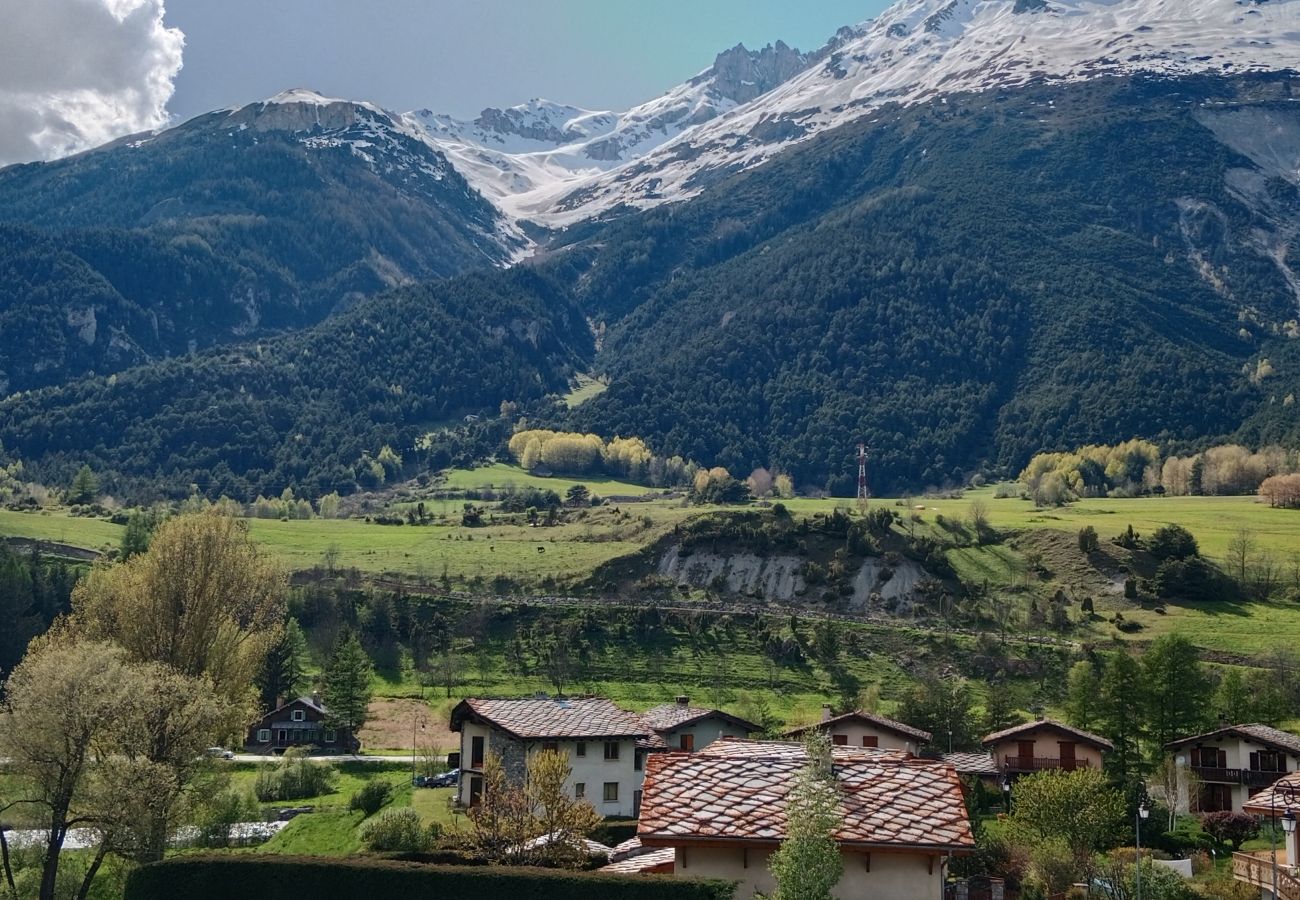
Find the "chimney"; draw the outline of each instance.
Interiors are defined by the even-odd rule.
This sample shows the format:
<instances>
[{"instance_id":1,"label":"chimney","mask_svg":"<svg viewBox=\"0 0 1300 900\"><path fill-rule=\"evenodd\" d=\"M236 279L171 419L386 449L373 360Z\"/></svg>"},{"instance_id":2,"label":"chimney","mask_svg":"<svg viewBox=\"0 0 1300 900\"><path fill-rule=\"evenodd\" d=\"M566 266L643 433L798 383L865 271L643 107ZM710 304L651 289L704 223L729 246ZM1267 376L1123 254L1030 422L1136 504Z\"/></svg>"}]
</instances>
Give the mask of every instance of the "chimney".
<instances>
[{"instance_id":1,"label":"chimney","mask_svg":"<svg viewBox=\"0 0 1300 900\"><path fill-rule=\"evenodd\" d=\"M311 700L314 705L318 707L322 707L322 697L319 691L314 691L311 696Z\"/></svg>"},{"instance_id":2,"label":"chimney","mask_svg":"<svg viewBox=\"0 0 1300 900\"><path fill-rule=\"evenodd\" d=\"M689 697L686 695L679 695L675 697L675 701L676 705L683 707L689 706Z\"/></svg>"},{"instance_id":3,"label":"chimney","mask_svg":"<svg viewBox=\"0 0 1300 900\"><path fill-rule=\"evenodd\" d=\"M828 703L822 705L822 714L821 721L824 722L829 721L832 717L832 705Z\"/></svg>"}]
</instances>

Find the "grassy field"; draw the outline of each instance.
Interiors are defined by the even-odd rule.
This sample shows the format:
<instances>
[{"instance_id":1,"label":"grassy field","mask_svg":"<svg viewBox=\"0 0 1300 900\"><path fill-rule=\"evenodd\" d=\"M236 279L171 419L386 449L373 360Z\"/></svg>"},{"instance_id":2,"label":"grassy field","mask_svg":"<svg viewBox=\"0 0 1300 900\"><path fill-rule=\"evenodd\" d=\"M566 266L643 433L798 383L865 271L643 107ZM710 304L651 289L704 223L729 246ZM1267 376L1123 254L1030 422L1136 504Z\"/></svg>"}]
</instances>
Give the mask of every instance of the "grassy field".
<instances>
[{"instance_id":1,"label":"grassy field","mask_svg":"<svg viewBox=\"0 0 1300 900\"><path fill-rule=\"evenodd\" d=\"M454 470L448 473L445 481L439 487L452 490L523 488L531 487L546 490L552 490L562 496L575 484L585 485L593 494L604 497L611 496L641 496L657 489L600 475L585 477L547 476L536 475L518 467L502 463L497 463L470 470Z\"/></svg>"},{"instance_id":2,"label":"grassy field","mask_svg":"<svg viewBox=\"0 0 1300 900\"><path fill-rule=\"evenodd\" d=\"M564 398L565 404L570 408L574 408L597 396L605 391L608 386L607 382L597 379L585 374L579 374L576 378L574 387Z\"/></svg>"}]
</instances>

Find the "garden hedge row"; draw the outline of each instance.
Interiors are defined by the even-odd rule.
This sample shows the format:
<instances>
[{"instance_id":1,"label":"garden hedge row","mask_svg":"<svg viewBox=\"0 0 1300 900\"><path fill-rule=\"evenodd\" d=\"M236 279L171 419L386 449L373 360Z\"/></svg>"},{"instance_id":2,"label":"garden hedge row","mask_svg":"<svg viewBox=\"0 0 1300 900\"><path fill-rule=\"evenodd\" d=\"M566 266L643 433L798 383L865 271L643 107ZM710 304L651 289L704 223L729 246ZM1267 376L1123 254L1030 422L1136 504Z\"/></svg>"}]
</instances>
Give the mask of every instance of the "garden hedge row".
<instances>
[{"instance_id":1,"label":"garden hedge row","mask_svg":"<svg viewBox=\"0 0 1300 900\"><path fill-rule=\"evenodd\" d=\"M609 900L730 900L736 887L734 882L661 876L624 876L527 868L438 866L369 858L326 859L312 857L231 855L186 855L137 869L129 876L124 900L170 900L182 896L189 900L297 900L317 896L340 900L372 900L376 897L470 897L480 900Z\"/></svg>"}]
</instances>

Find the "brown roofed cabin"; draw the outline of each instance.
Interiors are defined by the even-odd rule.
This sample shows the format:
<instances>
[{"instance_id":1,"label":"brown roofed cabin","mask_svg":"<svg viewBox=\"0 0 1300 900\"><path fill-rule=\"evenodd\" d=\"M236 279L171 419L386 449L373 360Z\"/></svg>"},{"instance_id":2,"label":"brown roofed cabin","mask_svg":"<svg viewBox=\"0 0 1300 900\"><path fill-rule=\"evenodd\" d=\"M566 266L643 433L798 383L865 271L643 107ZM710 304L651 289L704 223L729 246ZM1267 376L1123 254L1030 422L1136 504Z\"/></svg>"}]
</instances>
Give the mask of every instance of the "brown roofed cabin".
<instances>
[{"instance_id":1,"label":"brown roofed cabin","mask_svg":"<svg viewBox=\"0 0 1300 900\"><path fill-rule=\"evenodd\" d=\"M984 736L982 745L991 752L995 764L1003 774L1012 776L1046 770L1060 770L1071 771L1082 768L1100 769L1102 762L1102 755L1113 750L1113 745L1102 737L1051 719L1039 719Z\"/></svg>"},{"instance_id":2,"label":"brown roofed cabin","mask_svg":"<svg viewBox=\"0 0 1300 900\"><path fill-rule=\"evenodd\" d=\"M359 743L348 730L332 727L327 723L328 713L318 694L310 697L299 697L269 712L248 728L245 747L249 753L280 754L292 748L303 748L313 752L338 753L356 753L359 749Z\"/></svg>"},{"instance_id":3,"label":"brown roofed cabin","mask_svg":"<svg viewBox=\"0 0 1300 900\"><path fill-rule=\"evenodd\" d=\"M664 749L690 751L701 750L718 740L726 738L747 738L762 731L761 726L716 709L691 706L687 696L677 696L674 702L654 707L641 714L642 719L650 730L662 741Z\"/></svg>"},{"instance_id":4,"label":"brown roofed cabin","mask_svg":"<svg viewBox=\"0 0 1300 900\"><path fill-rule=\"evenodd\" d=\"M831 716L831 706L825 705L821 721L784 732L784 738L801 739L808 731L819 730L829 734L833 745L842 746L899 750L918 756L921 748L930 742L932 735L928 732L877 714L856 710L837 716Z\"/></svg>"}]
</instances>

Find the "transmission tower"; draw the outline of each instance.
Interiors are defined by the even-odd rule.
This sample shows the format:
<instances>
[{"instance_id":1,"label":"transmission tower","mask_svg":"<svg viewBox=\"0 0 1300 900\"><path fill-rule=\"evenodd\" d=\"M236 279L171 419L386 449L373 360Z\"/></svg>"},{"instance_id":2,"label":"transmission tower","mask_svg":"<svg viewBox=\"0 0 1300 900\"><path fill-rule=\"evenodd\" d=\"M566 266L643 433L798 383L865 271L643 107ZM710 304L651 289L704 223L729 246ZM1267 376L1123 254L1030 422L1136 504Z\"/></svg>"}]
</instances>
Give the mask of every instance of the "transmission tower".
<instances>
[{"instance_id":1,"label":"transmission tower","mask_svg":"<svg viewBox=\"0 0 1300 900\"><path fill-rule=\"evenodd\" d=\"M862 442L857 446L858 475L857 500L867 500L870 496L867 479L867 462L871 448Z\"/></svg>"}]
</instances>

